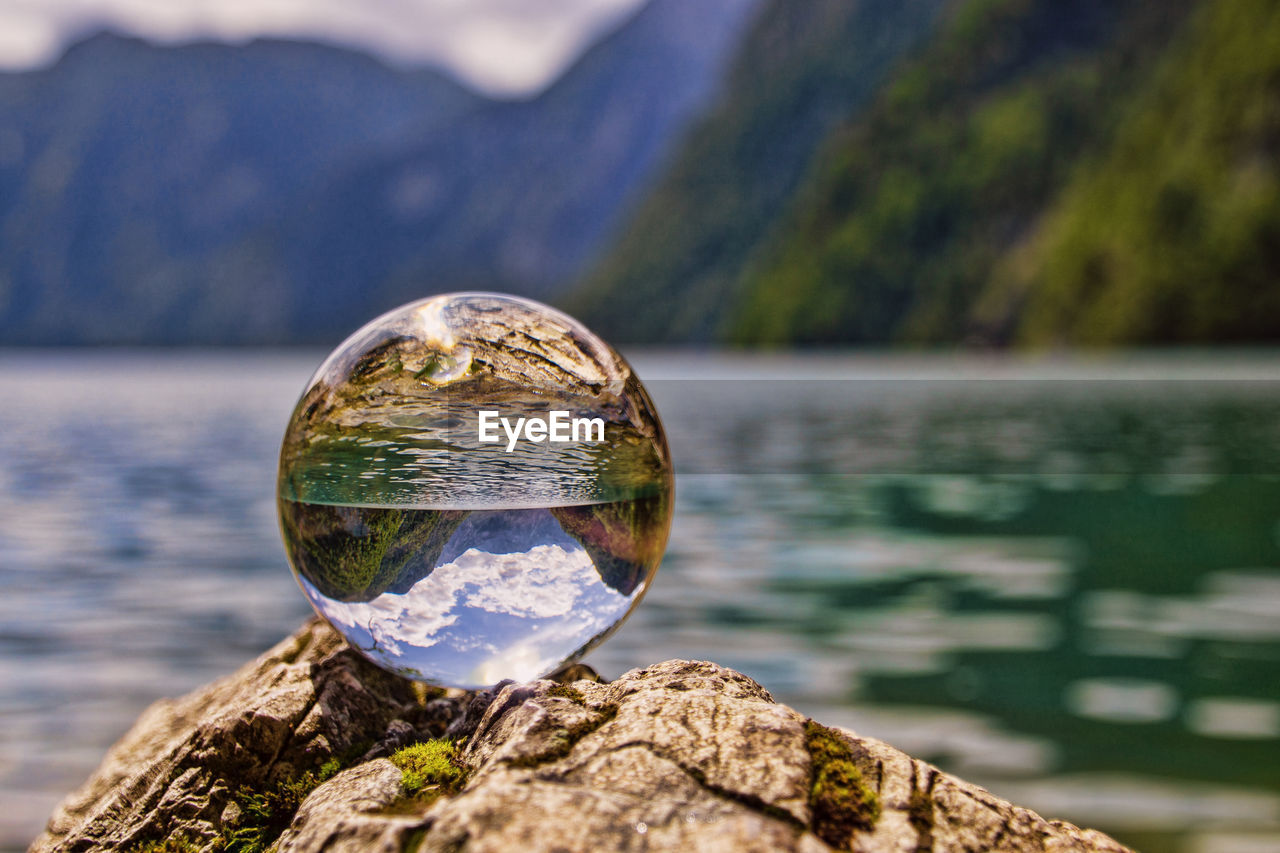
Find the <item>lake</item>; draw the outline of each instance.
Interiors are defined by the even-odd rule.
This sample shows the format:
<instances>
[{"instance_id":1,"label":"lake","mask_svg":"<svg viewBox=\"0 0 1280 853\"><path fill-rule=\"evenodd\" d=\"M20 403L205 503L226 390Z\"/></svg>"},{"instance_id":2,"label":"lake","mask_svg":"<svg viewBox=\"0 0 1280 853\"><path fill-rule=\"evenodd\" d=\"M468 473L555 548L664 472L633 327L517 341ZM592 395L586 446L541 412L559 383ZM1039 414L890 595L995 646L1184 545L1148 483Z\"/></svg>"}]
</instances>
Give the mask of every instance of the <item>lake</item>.
<instances>
[{"instance_id":1,"label":"lake","mask_svg":"<svg viewBox=\"0 0 1280 853\"><path fill-rule=\"evenodd\" d=\"M820 720L882 739L1047 815L1093 825L1149 852L1280 850L1280 354L1168 355L1027 360L869 355L769 356L638 352L631 357L664 418L677 471L676 515L667 556L646 599L621 631L586 659L606 677L670 657L714 660L752 675L783 701ZM106 352L0 352L0 850L25 848L59 798L80 783L146 705L226 674L294 629L310 612L287 567L278 531L274 498L276 458L288 413L322 352Z\"/></svg>"}]
</instances>

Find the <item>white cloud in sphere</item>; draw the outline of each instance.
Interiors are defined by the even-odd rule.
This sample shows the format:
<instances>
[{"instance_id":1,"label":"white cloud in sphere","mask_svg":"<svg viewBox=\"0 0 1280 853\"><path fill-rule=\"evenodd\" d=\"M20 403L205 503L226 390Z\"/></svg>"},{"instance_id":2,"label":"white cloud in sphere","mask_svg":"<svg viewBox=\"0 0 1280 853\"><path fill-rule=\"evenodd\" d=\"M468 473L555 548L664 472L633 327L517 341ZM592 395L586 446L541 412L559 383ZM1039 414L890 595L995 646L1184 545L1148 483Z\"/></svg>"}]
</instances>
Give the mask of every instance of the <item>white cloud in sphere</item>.
<instances>
[{"instance_id":1,"label":"white cloud in sphere","mask_svg":"<svg viewBox=\"0 0 1280 853\"><path fill-rule=\"evenodd\" d=\"M167 43L202 38L241 41L260 36L315 39L364 48L398 62L440 64L478 87L494 93L528 93L549 83L595 36L641 4L642 0L0 0L0 68L17 69L53 61L70 38L104 26Z\"/></svg>"}]
</instances>

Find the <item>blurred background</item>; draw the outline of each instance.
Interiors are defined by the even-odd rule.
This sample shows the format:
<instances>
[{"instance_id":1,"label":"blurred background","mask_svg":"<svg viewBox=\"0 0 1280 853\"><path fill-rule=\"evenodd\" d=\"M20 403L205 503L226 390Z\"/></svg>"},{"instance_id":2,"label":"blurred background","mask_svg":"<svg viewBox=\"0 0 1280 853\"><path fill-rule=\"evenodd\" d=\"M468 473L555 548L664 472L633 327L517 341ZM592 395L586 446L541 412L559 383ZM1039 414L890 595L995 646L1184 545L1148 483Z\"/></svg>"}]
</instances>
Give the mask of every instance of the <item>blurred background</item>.
<instances>
[{"instance_id":1,"label":"blurred background","mask_svg":"<svg viewBox=\"0 0 1280 853\"><path fill-rule=\"evenodd\" d=\"M801 711L885 740L1040 811L1107 830L1141 850L1183 853L1280 850L1280 17L1268 0L388 0L367 3L222 0L0 0L0 850L21 850L145 705L225 674L294 628L309 611L287 569L274 518L274 463L289 410L324 353L365 320L408 300L461 288L514 291L566 308L622 348L647 382L667 425L679 476L671 548L644 606L590 661L607 677L667 657L706 658L744 670Z\"/></svg>"}]
</instances>

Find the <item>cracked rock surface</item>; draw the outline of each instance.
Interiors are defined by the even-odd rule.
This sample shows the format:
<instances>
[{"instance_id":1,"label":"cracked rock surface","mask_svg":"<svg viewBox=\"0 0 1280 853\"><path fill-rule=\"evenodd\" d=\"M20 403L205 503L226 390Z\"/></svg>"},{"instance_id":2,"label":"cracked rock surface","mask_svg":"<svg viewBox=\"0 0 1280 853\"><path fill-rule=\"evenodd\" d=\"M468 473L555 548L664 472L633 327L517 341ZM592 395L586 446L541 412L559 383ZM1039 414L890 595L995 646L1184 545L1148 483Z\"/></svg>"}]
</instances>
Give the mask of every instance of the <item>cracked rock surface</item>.
<instances>
[{"instance_id":1,"label":"cracked rock surface","mask_svg":"<svg viewBox=\"0 0 1280 853\"><path fill-rule=\"evenodd\" d=\"M179 700L156 703L108 754L99 770L58 808L32 850L143 850L150 842L181 839L193 849L233 850L243 837L245 792L287 788L300 778L311 779L303 797L257 838L280 851L588 851L593 850L1126 851L1101 833L1042 818L871 738L823 726L776 702L763 687L739 673L705 662L670 661L627 673L613 683L541 681L478 693L428 691L378 670L345 646L331 628L314 621L237 673ZM402 745L445 735L460 742L459 755L469 774L460 792L433 799L407 796L399 769L386 757Z\"/></svg>"}]
</instances>

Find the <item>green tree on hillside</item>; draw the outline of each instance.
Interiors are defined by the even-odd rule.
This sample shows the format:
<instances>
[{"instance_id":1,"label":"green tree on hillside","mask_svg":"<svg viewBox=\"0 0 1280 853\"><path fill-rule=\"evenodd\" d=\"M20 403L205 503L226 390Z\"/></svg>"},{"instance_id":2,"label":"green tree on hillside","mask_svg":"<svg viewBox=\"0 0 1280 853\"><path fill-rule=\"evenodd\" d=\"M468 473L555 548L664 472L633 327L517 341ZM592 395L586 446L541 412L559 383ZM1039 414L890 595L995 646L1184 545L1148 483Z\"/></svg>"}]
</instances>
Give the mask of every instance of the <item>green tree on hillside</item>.
<instances>
[{"instance_id":1,"label":"green tree on hillside","mask_svg":"<svg viewBox=\"0 0 1280 853\"><path fill-rule=\"evenodd\" d=\"M1105 158L1083 170L1058 198L1022 255L1009 258L980 307L980 318L1010 328L1020 342L1032 344L1232 343L1280 340L1280 5L1268 0L1219 0L1204 2L1132 102Z\"/></svg>"},{"instance_id":2,"label":"green tree on hillside","mask_svg":"<svg viewBox=\"0 0 1280 853\"><path fill-rule=\"evenodd\" d=\"M937 38L896 76L867 115L854 118L832 139L781 233L762 252L746 283L746 298L735 314L730 336L734 342L823 344L958 341L981 330L971 314L1005 255L1027 238L1045 207L1072 179L1080 163L1104 149L1118 125L1129 92L1167 42L1190 3L1088 2L1065 4L1051 0L971 0L959 6Z\"/></svg>"},{"instance_id":3,"label":"green tree on hillside","mask_svg":"<svg viewBox=\"0 0 1280 853\"><path fill-rule=\"evenodd\" d=\"M946 0L767 0L733 62L723 98L690 133L678 155L628 223L618 244L565 301L563 306L612 339L628 341L710 340L719 333L726 308L739 300L742 271L749 256L770 231L805 174L814 153L834 126L870 101L896 62L928 36Z\"/></svg>"}]
</instances>

